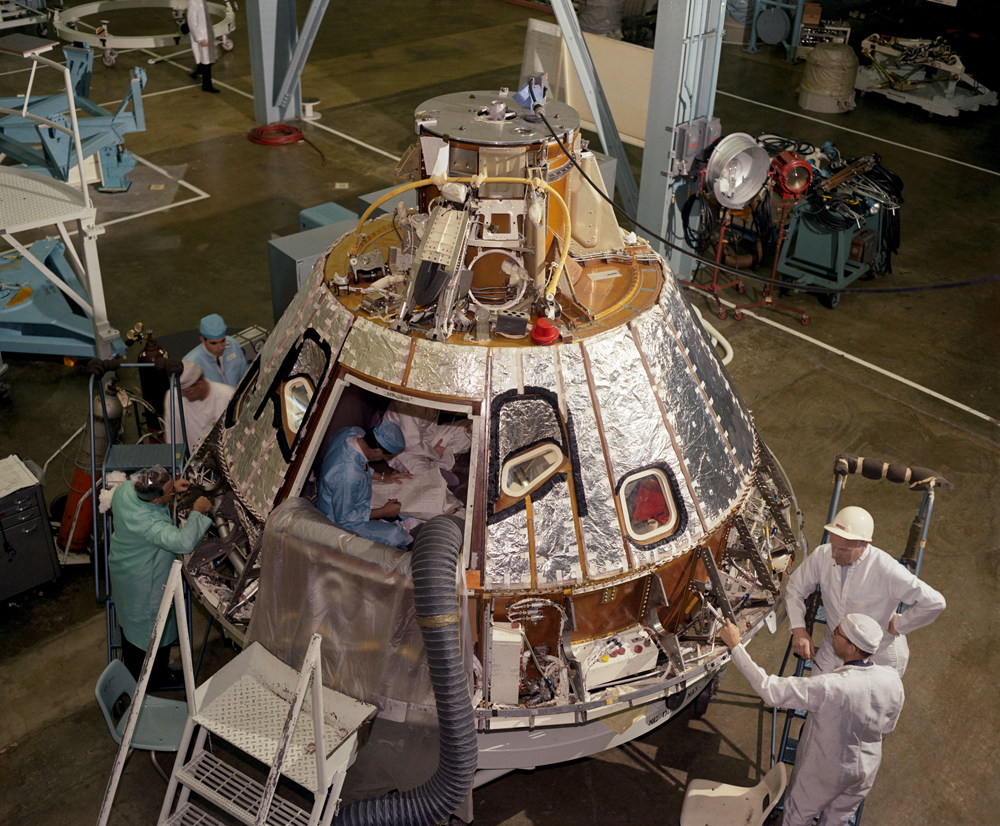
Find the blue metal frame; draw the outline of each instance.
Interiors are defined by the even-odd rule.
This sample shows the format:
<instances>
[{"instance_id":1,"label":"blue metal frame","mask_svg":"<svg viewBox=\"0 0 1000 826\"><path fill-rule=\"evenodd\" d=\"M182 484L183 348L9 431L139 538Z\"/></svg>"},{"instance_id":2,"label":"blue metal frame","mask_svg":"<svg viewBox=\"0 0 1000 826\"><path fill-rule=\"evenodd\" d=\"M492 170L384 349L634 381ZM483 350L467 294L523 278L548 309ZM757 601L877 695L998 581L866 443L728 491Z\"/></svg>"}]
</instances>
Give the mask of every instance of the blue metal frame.
<instances>
[{"instance_id":1,"label":"blue metal frame","mask_svg":"<svg viewBox=\"0 0 1000 826\"><path fill-rule=\"evenodd\" d=\"M83 158L99 152L106 180L110 179L111 185L102 187L102 191L125 191L131 183L125 174L135 166L135 159L123 146L124 134L146 131L142 94L147 78L144 68L136 67L129 87L116 112L112 114L88 98L93 62L93 49L86 47L63 46L63 51L70 74L75 105L89 116L78 120ZM8 115L0 119L0 150L30 170L64 181L68 180L69 172L77 165L72 136L30 118ZM70 120L66 113L69 107L68 94L33 96L28 102L26 113L70 129ZM0 98L0 107L24 111L24 98Z\"/></svg>"},{"instance_id":2,"label":"blue metal frame","mask_svg":"<svg viewBox=\"0 0 1000 826\"><path fill-rule=\"evenodd\" d=\"M99 355L92 318L70 305L72 297L64 294L28 259L13 251L9 254L18 256L17 267L5 269L1 281L10 286L0 290L0 348L9 352L90 358ZM62 282L71 294L79 297L81 305L86 308L88 296L77 275L66 259L64 243L53 239L40 239L31 245L28 252ZM15 287L26 287L32 291L29 298L7 307L17 294ZM112 355L117 357L125 354L125 346L119 337L111 340Z\"/></svg>"}]
</instances>

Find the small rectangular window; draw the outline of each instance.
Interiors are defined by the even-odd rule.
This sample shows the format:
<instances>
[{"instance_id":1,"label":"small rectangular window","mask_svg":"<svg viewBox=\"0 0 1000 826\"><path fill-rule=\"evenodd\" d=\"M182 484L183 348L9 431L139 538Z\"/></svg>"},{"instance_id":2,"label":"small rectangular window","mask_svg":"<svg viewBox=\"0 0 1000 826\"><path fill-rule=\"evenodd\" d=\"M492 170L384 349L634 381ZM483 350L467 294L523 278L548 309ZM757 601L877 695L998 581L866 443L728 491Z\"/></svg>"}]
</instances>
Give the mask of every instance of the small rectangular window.
<instances>
[{"instance_id":1,"label":"small rectangular window","mask_svg":"<svg viewBox=\"0 0 1000 826\"><path fill-rule=\"evenodd\" d=\"M547 443L535 447L508 460L501 471L501 488L504 494L516 499L524 496L538 487L555 472L564 463L564 457L560 449L555 444Z\"/></svg>"},{"instance_id":2,"label":"small rectangular window","mask_svg":"<svg viewBox=\"0 0 1000 826\"><path fill-rule=\"evenodd\" d=\"M658 540L670 535L676 529L679 519L678 510L672 496L668 479L662 470L655 468L649 468L626 478L621 486L619 495L629 536L638 543L643 544Z\"/></svg>"}]
</instances>

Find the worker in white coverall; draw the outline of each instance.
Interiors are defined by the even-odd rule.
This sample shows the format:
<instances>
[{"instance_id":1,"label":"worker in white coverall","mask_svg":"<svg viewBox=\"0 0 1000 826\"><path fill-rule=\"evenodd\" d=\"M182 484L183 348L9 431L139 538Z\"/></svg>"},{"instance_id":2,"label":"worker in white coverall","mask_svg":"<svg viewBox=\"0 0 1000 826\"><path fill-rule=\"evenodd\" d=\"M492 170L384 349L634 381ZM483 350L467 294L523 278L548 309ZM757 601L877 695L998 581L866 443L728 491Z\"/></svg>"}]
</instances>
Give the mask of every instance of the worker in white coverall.
<instances>
[{"instance_id":1,"label":"worker in white coverall","mask_svg":"<svg viewBox=\"0 0 1000 826\"><path fill-rule=\"evenodd\" d=\"M849 506L839 511L832 522L825 526L830 535L830 543L820 546L800 564L790 577L786 592L786 600L793 650L800 658L814 660L814 673L832 671L842 663L833 646L832 632L847 613L862 613L876 620L885 633L873 659L876 664L894 667L902 678L909 656L906 634L931 623L946 606L945 599L939 592L920 580L889 554L870 544L874 528L872 516L861 507ZM824 639L817 651L805 626L805 601L820 586L827 625ZM910 606L903 614L896 613L901 602Z\"/></svg>"},{"instance_id":2,"label":"worker in white coverall","mask_svg":"<svg viewBox=\"0 0 1000 826\"><path fill-rule=\"evenodd\" d=\"M184 429L182 430L180 407L175 402L173 414L173 426L171 422L170 401L170 391L166 395L164 401L165 418L164 427L165 442L170 443L181 443L181 433L186 433L187 439L186 445L189 453L193 453L195 447L212 429L219 418L223 417L235 389L228 385L206 380L201 367L191 361L183 360L184 369L180 377L181 395L183 399ZM174 427L178 438L173 439Z\"/></svg>"},{"instance_id":3,"label":"worker in white coverall","mask_svg":"<svg viewBox=\"0 0 1000 826\"><path fill-rule=\"evenodd\" d=\"M197 65L190 75L195 78L200 75L202 80L202 91L212 93L220 93L219 89L215 88L212 83L211 68L217 57L217 51L209 13L206 5L205 0L189 0L187 5L186 18L194 58Z\"/></svg>"},{"instance_id":4,"label":"worker in white coverall","mask_svg":"<svg viewBox=\"0 0 1000 826\"><path fill-rule=\"evenodd\" d=\"M451 472L457 456L469 451L471 447L471 422L467 420L438 424L439 410L393 400L385 414L384 421L394 422L399 426L405 441L406 449L391 458L388 463L398 471L416 474L424 473L433 468L439 469L450 485L458 484L459 479Z\"/></svg>"},{"instance_id":5,"label":"worker in white coverall","mask_svg":"<svg viewBox=\"0 0 1000 826\"><path fill-rule=\"evenodd\" d=\"M882 739L894 728L905 699L901 679L893 668L873 664L871 654L879 648L883 633L879 623L864 614L853 613L845 616L834 630L831 643L841 664L831 672L807 677L770 677L747 655L736 626L729 620L718 635L731 651L733 662L763 701L775 706L808 711L796 752L796 759L785 798L783 826L810 826L819 815L819 826L845 825L872 788L881 759Z\"/></svg>"},{"instance_id":6,"label":"worker in white coverall","mask_svg":"<svg viewBox=\"0 0 1000 826\"><path fill-rule=\"evenodd\" d=\"M212 523L208 515L212 504L203 495L197 498L183 528L175 527L167 506L175 493L184 493L191 484L185 479L173 479L163 467L158 466L134 473L132 480L118 485L112 497L114 527L110 540L108 564L116 618L123 631L122 650L124 664L137 681L154 628L155 621L173 560L196 547ZM154 690L180 683L179 675L168 667L169 652L167 646L177 640L176 622L171 612L160 641L160 648L154 660L149 684Z\"/></svg>"}]
</instances>

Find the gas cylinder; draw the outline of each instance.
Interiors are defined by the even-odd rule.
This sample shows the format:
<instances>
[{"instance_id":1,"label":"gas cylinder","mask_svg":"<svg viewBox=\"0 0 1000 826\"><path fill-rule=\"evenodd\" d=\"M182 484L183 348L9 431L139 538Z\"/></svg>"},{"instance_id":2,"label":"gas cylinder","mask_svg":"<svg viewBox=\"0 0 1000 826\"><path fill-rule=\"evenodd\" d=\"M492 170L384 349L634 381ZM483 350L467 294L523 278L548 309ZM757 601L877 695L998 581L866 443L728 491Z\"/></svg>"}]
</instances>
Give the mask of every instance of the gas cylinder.
<instances>
[{"instance_id":1,"label":"gas cylinder","mask_svg":"<svg viewBox=\"0 0 1000 826\"><path fill-rule=\"evenodd\" d=\"M76 464L57 538L58 547L74 552L79 552L85 548L93 527L93 510L91 500L93 481L91 474L91 457L90 442L88 438L78 453ZM103 407L99 397L95 396L92 401L92 427L94 435L94 454L95 466L100 470L107 450L109 429L113 438L117 434L121 421L123 409L118 397L118 387L113 379L104 389L105 403ZM104 424L104 406L107 410L108 426Z\"/></svg>"}]
</instances>

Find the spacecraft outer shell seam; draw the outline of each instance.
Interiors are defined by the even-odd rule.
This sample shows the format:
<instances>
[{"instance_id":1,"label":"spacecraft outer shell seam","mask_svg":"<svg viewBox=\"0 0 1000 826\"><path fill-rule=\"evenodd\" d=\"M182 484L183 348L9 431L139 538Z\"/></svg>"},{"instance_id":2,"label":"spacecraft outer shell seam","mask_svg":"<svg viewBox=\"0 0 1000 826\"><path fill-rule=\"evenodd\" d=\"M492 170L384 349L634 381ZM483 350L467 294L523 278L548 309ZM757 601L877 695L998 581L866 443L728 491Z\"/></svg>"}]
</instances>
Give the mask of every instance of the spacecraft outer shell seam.
<instances>
[{"instance_id":1,"label":"spacecraft outer shell seam","mask_svg":"<svg viewBox=\"0 0 1000 826\"><path fill-rule=\"evenodd\" d=\"M530 493L524 499L526 517L527 529L530 587L534 590L538 585L534 524L534 515Z\"/></svg>"},{"instance_id":2,"label":"spacecraft outer shell seam","mask_svg":"<svg viewBox=\"0 0 1000 826\"><path fill-rule=\"evenodd\" d=\"M590 356L585 342L581 341L579 345L582 356L587 385L589 391L607 474L609 489L614 492L614 473L611 464L606 436L604 430L602 414L597 396L591 367ZM620 537L628 566L633 569L637 567L631 548L624 538L625 530L621 505L615 495L613 502L618 520ZM584 568L585 575L590 578L596 575L590 573Z\"/></svg>"},{"instance_id":3,"label":"spacecraft outer shell seam","mask_svg":"<svg viewBox=\"0 0 1000 826\"><path fill-rule=\"evenodd\" d=\"M745 484L748 482L747 475L738 458L733 447L705 390L704 382L696 377L696 367L690 356L687 348L683 347L683 343L676 329L664 311L664 317L667 327L678 342L678 349L682 354L706 404L706 408L709 412L730 455L734 466ZM743 408L742 400L736 397L737 404L736 408L742 412Z\"/></svg>"},{"instance_id":4,"label":"spacecraft outer shell seam","mask_svg":"<svg viewBox=\"0 0 1000 826\"><path fill-rule=\"evenodd\" d=\"M715 368L729 395L735 403L733 409L734 419L741 419L746 425L752 439L754 439L755 429L747 406L732 381L717 352L708 339L703 327L699 324L695 324L691 327L704 346L709 357L711 366ZM725 444L732 454L735 468L746 483L754 462L752 456L750 467L745 466L741 461L726 429L722 426L713 404L706 394L707 407L716 421ZM677 289L675 280L674 285L681 303L691 317L694 318L690 303L683 291ZM675 337L682 343L681 336L670 320L663 302L664 289L659 304ZM690 361L689 348L683 348L684 355Z\"/></svg>"},{"instance_id":5,"label":"spacecraft outer shell seam","mask_svg":"<svg viewBox=\"0 0 1000 826\"><path fill-rule=\"evenodd\" d=\"M694 489L693 482L686 457L679 447L675 430L669 420L662 400L657 390L657 383L654 379L637 330L630 321L628 328L633 338L641 361L658 407L663 424L669 436L675 454L685 479L685 483L692 500L703 531L707 534L709 530L700 500ZM664 320L673 335L668 319L664 315ZM680 508L680 499L678 495L678 505Z\"/></svg>"},{"instance_id":6,"label":"spacecraft outer shell seam","mask_svg":"<svg viewBox=\"0 0 1000 826\"><path fill-rule=\"evenodd\" d=\"M489 439L492 417L490 400L492 391L494 348L488 348L485 362L483 394L479 409L478 430L478 444L474 438L473 447L477 452L475 458L475 477L472 473L474 463L470 462L469 490L474 490L473 485L474 481L486 480L488 485ZM487 506L485 497L473 497L473 523L476 529L472 532L468 558L463 561L467 568L475 554L481 582L485 582L487 537L486 529Z\"/></svg>"}]
</instances>

